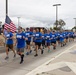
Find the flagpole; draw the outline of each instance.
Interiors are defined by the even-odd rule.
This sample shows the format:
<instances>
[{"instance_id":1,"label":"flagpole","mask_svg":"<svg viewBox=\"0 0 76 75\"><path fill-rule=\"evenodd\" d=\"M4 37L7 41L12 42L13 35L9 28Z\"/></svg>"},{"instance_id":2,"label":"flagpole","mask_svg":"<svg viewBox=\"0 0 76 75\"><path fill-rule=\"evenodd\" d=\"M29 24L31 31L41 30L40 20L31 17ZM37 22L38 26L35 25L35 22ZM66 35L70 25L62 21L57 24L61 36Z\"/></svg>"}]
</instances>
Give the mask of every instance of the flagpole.
<instances>
[{"instance_id":1,"label":"flagpole","mask_svg":"<svg viewBox=\"0 0 76 75\"><path fill-rule=\"evenodd\" d=\"M8 15L8 0L6 0L6 15Z\"/></svg>"}]
</instances>

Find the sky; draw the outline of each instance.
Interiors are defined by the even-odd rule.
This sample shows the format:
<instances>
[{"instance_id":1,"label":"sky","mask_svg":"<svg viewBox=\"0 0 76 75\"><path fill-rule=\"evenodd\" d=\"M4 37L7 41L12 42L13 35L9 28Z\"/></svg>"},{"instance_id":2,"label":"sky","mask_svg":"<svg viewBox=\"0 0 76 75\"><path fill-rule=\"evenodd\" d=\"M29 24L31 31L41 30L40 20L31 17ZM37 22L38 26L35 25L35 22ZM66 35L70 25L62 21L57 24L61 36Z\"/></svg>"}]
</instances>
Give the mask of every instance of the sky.
<instances>
[{"instance_id":1,"label":"sky","mask_svg":"<svg viewBox=\"0 0 76 75\"><path fill-rule=\"evenodd\" d=\"M76 8L75 10L76 4L76 0L8 0L8 14L11 19L15 24L17 27L18 25L18 18L16 17L20 17L19 21L19 25L23 27L28 27L33 26L33 27L37 26L41 27L40 26L44 27L43 26L50 28L48 27L53 26L54 23L56 19L56 7L53 6L53 4L60 4L62 5L58 7L58 20L61 19L63 19L66 23L66 24L65 28L68 29L69 29L75 26L75 20L72 18L76 18ZM5 5L5 0L0 0L0 22L1 20L4 24L5 20L5 8L6 10Z\"/></svg>"}]
</instances>

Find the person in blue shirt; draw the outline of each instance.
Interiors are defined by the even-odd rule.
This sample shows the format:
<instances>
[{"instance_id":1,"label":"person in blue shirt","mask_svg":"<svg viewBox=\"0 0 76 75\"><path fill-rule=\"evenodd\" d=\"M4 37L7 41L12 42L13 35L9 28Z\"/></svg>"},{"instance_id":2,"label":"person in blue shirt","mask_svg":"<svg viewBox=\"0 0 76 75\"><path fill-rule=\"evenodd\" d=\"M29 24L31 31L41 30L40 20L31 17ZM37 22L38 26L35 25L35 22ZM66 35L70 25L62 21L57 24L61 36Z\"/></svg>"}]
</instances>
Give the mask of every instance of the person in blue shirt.
<instances>
[{"instance_id":1,"label":"person in blue shirt","mask_svg":"<svg viewBox=\"0 0 76 75\"><path fill-rule=\"evenodd\" d=\"M73 39L74 32L70 31L69 32L69 41L70 43Z\"/></svg>"},{"instance_id":2,"label":"person in blue shirt","mask_svg":"<svg viewBox=\"0 0 76 75\"><path fill-rule=\"evenodd\" d=\"M36 30L34 28L32 36L33 40L33 48L35 48L35 38Z\"/></svg>"},{"instance_id":3,"label":"person in blue shirt","mask_svg":"<svg viewBox=\"0 0 76 75\"><path fill-rule=\"evenodd\" d=\"M60 39L61 47L65 46L64 45L64 35L61 31L60 34Z\"/></svg>"},{"instance_id":4,"label":"person in blue shirt","mask_svg":"<svg viewBox=\"0 0 76 75\"><path fill-rule=\"evenodd\" d=\"M51 37L51 42L53 46L53 49L56 49L56 44L57 36L55 32L56 31L53 31Z\"/></svg>"},{"instance_id":5,"label":"person in blue shirt","mask_svg":"<svg viewBox=\"0 0 76 75\"><path fill-rule=\"evenodd\" d=\"M46 46L48 47L48 54L51 50L50 49L51 37L50 30L47 30L47 33L45 35Z\"/></svg>"},{"instance_id":6,"label":"person in blue shirt","mask_svg":"<svg viewBox=\"0 0 76 75\"><path fill-rule=\"evenodd\" d=\"M5 59L6 61L9 57L8 56L8 51L9 53L8 49L11 49L14 53L14 57L16 57L16 55L15 51L13 47L13 35L11 31L10 33L10 28L7 29L7 34L4 36L6 41L6 55L7 55Z\"/></svg>"},{"instance_id":7,"label":"person in blue shirt","mask_svg":"<svg viewBox=\"0 0 76 75\"><path fill-rule=\"evenodd\" d=\"M69 36L68 31L65 31L66 37L66 44L68 42Z\"/></svg>"},{"instance_id":8,"label":"person in blue shirt","mask_svg":"<svg viewBox=\"0 0 76 75\"><path fill-rule=\"evenodd\" d=\"M71 40L74 41L74 33L75 32L71 31Z\"/></svg>"},{"instance_id":9,"label":"person in blue shirt","mask_svg":"<svg viewBox=\"0 0 76 75\"><path fill-rule=\"evenodd\" d=\"M27 49L26 55L29 55L32 51L30 46L32 35L32 31L31 33L30 29L27 29L26 33L25 31L25 34L28 39L27 41L26 39Z\"/></svg>"},{"instance_id":10,"label":"person in blue shirt","mask_svg":"<svg viewBox=\"0 0 76 75\"><path fill-rule=\"evenodd\" d=\"M42 46L44 50L45 44L45 35L43 31L42 34Z\"/></svg>"},{"instance_id":11,"label":"person in blue shirt","mask_svg":"<svg viewBox=\"0 0 76 75\"><path fill-rule=\"evenodd\" d=\"M38 28L36 31L35 37L35 41L36 51L35 49L36 53L34 56L36 56L34 57L38 56L38 50L40 47L41 51L41 54L43 54L43 50L41 46L42 42L42 36L41 31L40 33Z\"/></svg>"},{"instance_id":12,"label":"person in blue shirt","mask_svg":"<svg viewBox=\"0 0 76 75\"><path fill-rule=\"evenodd\" d=\"M16 35L16 41L15 45L17 46L17 53L21 58L20 64L22 64L24 60L24 52L25 44L25 40L27 40L26 35L25 37L25 33L22 32L22 27L19 27L18 29L18 33Z\"/></svg>"},{"instance_id":13,"label":"person in blue shirt","mask_svg":"<svg viewBox=\"0 0 76 75\"><path fill-rule=\"evenodd\" d=\"M66 44L66 33L67 32L63 31L64 39L64 47Z\"/></svg>"},{"instance_id":14,"label":"person in blue shirt","mask_svg":"<svg viewBox=\"0 0 76 75\"><path fill-rule=\"evenodd\" d=\"M56 32L57 40L58 44L60 44L60 39L59 35L60 37L60 32L58 32L60 31Z\"/></svg>"}]
</instances>

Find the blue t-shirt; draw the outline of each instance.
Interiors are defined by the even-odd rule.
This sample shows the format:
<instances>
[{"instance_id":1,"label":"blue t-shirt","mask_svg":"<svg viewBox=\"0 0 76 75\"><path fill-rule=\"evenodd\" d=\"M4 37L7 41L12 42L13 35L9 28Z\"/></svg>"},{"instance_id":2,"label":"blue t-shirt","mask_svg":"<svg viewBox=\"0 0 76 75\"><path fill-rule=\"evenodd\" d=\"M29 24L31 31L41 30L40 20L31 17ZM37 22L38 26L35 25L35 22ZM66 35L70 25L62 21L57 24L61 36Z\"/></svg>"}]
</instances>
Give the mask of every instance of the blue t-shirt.
<instances>
[{"instance_id":1,"label":"blue t-shirt","mask_svg":"<svg viewBox=\"0 0 76 75\"><path fill-rule=\"evenodd\" d=\"M67 38L68 36L68 32L65 32L66 36Z\"/></svg>"},{"instance_id":2,"label":"blue t-shirt","mask_svg":"<svg viewBox=\"0 0 76 75\"><path fill-rule=\"evenodd\" d=\"M42 34L42 40L45 40L45 34Z\"/></svg>"},{"instance_id":3,"label":"blue t-shirt","mask_svg":"<svg viewBox=\"0 0 76 75\"><path fill-rule=\"evenodd\" d=\"M57 38L61 37L60 36L60 33L58 31L56 34Z\"/></svg>"},{"instance_id":4,"label":"blue t-shirt","mask_svg":"<svg viewBox=\"0 0 76 75\"><path fill-rule=\"evenodd\" d=\"M63 34L64 38L66 38L66 33L64 31Z\"/></svg>"},{"instance_id":5,"label":"blue t-shirt","mask_svg":"<svg viewBox=\"0 0 76 75\"><path fill-rule=\"evenodd\" d=\"M10 32L5 35L7 39L6 42L6 44L13 44L13 39L10 38L14 35Z\"/></svg>"},{"instance_id":6,"label":"blue t-shirt","mask_svg":"<svg viewBox=\"0 0 76 75\"><path fill-rule=\"evenodd\" d=\"M51 34L46 33L45 36L46 42L50 43L51 41Z\"/></svg>"},{"instance_id":7,"label":"blue t-shirt","mask_svg":"<svg viewBox=\"0 0 76 75\"><path fill-rule=\"evenodd\" d=\"M28 39L27 41L31 41L32 33L33 32L27 31L29 32L25 32L25 34Z\"/></svg>"},{"instance_id":8,"label":"blue t-shirt","mask_svg":"<svg viewBox=\"0 0 76 75\"><path fill-rule=\"evenodd\" d=\"M24 40L25 36L26 38L25 33L21 32L23 33L18 33L16 34L17 44L17 48L24 48L25 46L25 38ZM23 37L24 37L24 38L23 39Z\"/></svg>"},{"instance_id":9,"label":"blue t-shirt","mask_svg":"<svg viewBox=\"0 0 76 75\"><path fill-rule=\"evenodd\" d=\"M60 41L64 40L64 34L62 32L60 35Z\"/></svg>"},{"instance_id":10,"label":"blue t-shirt","mask_svg":"<svg viewBox=\"0 0 76 75\"><path fill-rule=\"evenodd\" d=\"M56 41L57 37L57 35L56 34L52 34L51 37L51 41Z\"/></svg>"},{"instance_id":11,"label":"blue t-shirt","mask_svg":"<svg viewBox=\"0 0 76 75\"><path fill-rule=\"evenodd\" d=\"M36 32L35 37L35 42L42 42L42 34L40 32Z\"/></svg>"}]
</instances>

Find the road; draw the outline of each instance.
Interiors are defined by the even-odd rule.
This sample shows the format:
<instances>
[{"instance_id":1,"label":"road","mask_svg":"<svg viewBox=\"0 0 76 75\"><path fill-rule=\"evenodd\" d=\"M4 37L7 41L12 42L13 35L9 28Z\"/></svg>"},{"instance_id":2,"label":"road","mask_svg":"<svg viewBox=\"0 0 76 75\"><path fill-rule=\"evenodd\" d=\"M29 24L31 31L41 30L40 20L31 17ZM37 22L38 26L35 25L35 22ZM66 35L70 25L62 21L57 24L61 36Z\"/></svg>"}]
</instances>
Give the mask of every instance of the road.
<instances>
[{"instance_id":1,"label":"road","mask_svg":"<svg viewBox=\"0 0 76 75\"><path fill-rule=\"evenodd\" d=\"M25 56L25 59L23 60L25 60L23 64L19 64L20 59L18 55L16 58L13 58L13 54L10 50L9 56L10 56L9 60L5 61L7 60L4 60L4 59L6 55L6 54L2 52L0 55L0 75L25 75L33 70L46 62L53 58L57 56L61 53L66 50L70 47L76 44L76 41L72 42L71 42L66 45L66 46L61 48L60 46L57 46L57 50L52 50L52 46L51 48L51 52L49 53L48 53L46 48L43 55L42 56L39 50L39 56L38 57L34 57L35 52L33 50L32 54L28 55L30 56Z\"/></svg>"}]
</instances>

